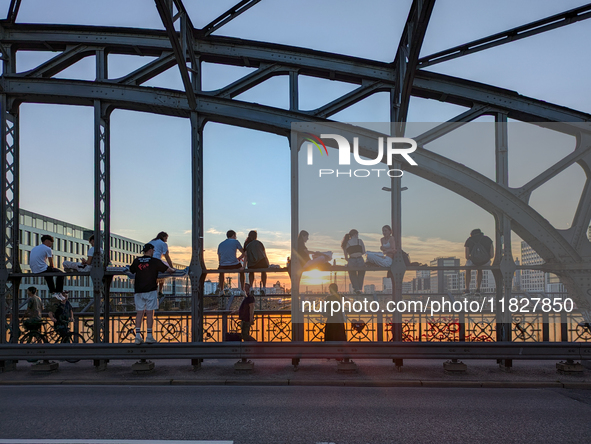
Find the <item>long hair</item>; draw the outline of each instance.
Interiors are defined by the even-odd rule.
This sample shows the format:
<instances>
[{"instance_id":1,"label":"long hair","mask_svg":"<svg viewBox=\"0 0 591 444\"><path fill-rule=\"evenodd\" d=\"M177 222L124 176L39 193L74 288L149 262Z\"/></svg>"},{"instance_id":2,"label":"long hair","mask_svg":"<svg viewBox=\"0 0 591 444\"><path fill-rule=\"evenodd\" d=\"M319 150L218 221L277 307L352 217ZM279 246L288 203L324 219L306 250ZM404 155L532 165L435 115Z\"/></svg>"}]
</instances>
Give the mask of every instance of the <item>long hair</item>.
<instances>
[{"instance_id":1,"label":"long hair","mask_svg":"<svg viewBox=\"0 0 591 444\"><path fill-rule=\"evenodd\" d=\"M302 243L304 243L303 238L303 236L309 236L309 233L307 231L303 230L299 232L297 243L299 246Z\"/></svg>"},{"instance_id":2,"label":"long hair","mask_svg":"<svg viewBox=\"0 0 591 444\"><path fill-rule=\"evenodd\" d=\"M161 240L165 243L164 238L168 237L168 234L166 232L162 231L163 232L159 232L155 238L152 240Z\"/></svg>"},{"instance_id":3,"label":"long hair","mask_svg":"<svg viewBox=\"0 0 591 444\"><path fill-rule=\"evenodd\" d=\"M341 246L342 249L345 250L348 243L351 238L357 235L358 235L358 230L355 229L351 229L349 233L345 234L345 235L342 241Z\"/></svg>"},{"instance_id":4,"label":"long hair","mask_svg":"<svg viewBox=\"0 0 591 444\"><path fill-rule=\"evenodd\" d=\"M244 247L245 249L247 245L253 241L257 239L257 231L255 230L251 230L248 234L248 235L244 243Z\"/></svg>"}]
</instances>

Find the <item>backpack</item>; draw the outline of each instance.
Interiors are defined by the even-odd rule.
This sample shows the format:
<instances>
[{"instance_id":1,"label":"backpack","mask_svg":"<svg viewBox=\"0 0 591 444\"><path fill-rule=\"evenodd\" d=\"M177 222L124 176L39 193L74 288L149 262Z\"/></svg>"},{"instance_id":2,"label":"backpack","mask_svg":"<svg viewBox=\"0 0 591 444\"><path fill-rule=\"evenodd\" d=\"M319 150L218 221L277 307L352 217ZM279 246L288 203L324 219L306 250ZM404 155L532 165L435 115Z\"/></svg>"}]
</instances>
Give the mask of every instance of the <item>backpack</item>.
<instances>
[{"instance_id":1,"label":"backpack","mask_svg":"<svg viewBox=\"0 0 591 444\"><path fill-rule=\"evenodd\" d=\"M475 243L470 252L470 259L474 265L479 266L486 264L490 259L489 253L481 243L475 242Z\"/></svg>"}]
</instances>

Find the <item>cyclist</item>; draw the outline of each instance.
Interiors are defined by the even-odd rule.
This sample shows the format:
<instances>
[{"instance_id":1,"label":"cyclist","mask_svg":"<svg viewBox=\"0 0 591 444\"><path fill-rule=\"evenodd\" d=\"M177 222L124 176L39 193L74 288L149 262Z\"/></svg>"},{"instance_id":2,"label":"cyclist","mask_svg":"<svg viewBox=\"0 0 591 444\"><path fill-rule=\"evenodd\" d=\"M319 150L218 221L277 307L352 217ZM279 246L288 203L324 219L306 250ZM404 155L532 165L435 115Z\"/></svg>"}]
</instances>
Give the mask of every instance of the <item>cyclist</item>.
<instances>
[{"instance_id":1,"label":"cyclist","mask_svg":"<svg viewBox=\"0 0 591 444\"><path fill-rule=\"evenodd\" d=\"M42 318L43 303L41 299L37 295L37 288L32 286L27 289L28 300L27 298L27 307L25 313L25 318L23 321L23 326L28 330L34 330L39 331L43 323Z\"/></svg>"},{"instance_id":2,"label":"cyclist","mask_svg":"<svg viewBox=\"0 0 591 444\"><path fill-rule=\"evenodd\" d=\"M68 334L70 330L69 331L70 324L73 320L73 311L71 303L68 300L68 291L64 291L62 295L64 299L60 300L54 297L51 302L48 313L49 317L54 323L54 329L60 336L64 336Z\"/></svg>"}]
</instances>

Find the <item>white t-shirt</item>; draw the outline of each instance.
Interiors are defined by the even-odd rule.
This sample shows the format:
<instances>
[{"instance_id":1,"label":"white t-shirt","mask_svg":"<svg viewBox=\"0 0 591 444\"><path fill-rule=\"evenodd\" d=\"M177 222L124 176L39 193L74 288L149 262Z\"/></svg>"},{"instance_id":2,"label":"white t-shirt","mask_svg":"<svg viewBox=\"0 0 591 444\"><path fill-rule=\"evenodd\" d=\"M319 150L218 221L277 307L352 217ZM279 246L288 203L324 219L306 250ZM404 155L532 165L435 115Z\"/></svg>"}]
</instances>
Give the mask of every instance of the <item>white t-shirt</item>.
<instances>
[{"instance_id":1,"label":"white t-shirt","mask_svg":"<svg viewBox=\"0 0 591 444\"><path fill-rule=\"evenodd\" d=\"M156 239L149 242L151 244L155 247L154 248L153 258L160 259L164 261L161 257L163 255L167 253L168 253L168 245L163 241L159 239Z\"/></svg>"},{"instance_id":2,"label":"white t-shirt","mask_svg":"<svg viewBox=\"0 0 591 444\"><path fill-rule=\"evenodd\" d=\"M92 257L94 254L94 247L90 247L87 254L88 257Z\"/></svg>"},{"instance_id":3,"label":"white t-shirt","mask_svg":"<svg viewBox=\"0 0 591 444\"><path fill-rule=\"evenodd\" d=\"M43 272L47 270L48 266L45 260L48 258L52 257L52 249L44 244L40 244L32 249L30 255L30 259L29 264L33 273L39 273Z\"/></svg>"}]
</instances>

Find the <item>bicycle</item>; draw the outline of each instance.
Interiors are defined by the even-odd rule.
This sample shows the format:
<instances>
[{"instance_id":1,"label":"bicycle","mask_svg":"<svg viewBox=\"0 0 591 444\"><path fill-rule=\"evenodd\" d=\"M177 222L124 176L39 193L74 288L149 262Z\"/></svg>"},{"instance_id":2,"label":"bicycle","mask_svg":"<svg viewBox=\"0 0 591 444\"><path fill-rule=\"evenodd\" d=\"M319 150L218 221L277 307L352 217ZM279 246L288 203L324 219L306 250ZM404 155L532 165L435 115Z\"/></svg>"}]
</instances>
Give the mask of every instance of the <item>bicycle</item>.
<instances>
[{"instance_id":1,"label":"bicycle","mask_svg":"<svg viewBox=\"0 0 591 444\"><path fill-rule=\"evenodd\" d=\"M60 326L54 327L54 330L57 334L59 343L67 344L72 343L86 343L86 341L82 335L78 333L70 331L69 324ZM67 362L71 363L75 363L79 361L79 359L66 359Z\"/></svg>"},{"instance_id":2,"label":"bicycle","mask_svg":"<svg viewBox=\"0 0 591 444\"><path fill-rule=\"evenodd\" d=\"M19 338L19 343L34 344L41 344L53 342L51 336L57 335L55 342L58 343L86 343L86 341L82 335L78 333L70 331L68 324L55 326L52 333L48 331L44 332L41 330L49 323L44 321L31 328L30 326L24 325L25 331ZM66 359L67 362L74 363L78 362L80 359Z\"/></svg>"}]
</instances>

